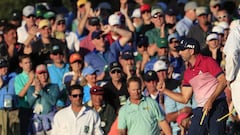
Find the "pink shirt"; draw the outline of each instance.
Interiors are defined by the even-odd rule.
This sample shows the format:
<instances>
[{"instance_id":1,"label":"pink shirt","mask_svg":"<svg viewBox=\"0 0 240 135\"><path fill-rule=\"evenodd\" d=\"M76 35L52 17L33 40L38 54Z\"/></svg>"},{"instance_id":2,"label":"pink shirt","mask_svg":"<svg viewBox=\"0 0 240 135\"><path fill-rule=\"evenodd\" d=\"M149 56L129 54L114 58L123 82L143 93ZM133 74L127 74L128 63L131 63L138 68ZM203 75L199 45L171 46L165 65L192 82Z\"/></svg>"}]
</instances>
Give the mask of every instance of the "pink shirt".
<instances>
[{"instance_id":1,"label":"pink shirt","mask_svg":"<svg viewBox=\"0 0 240 135\"><path fill-rule=\"evenodd\" d=\"M199 107L203 107L206 102L213 93L215 90L218 83L217 78L219 75L223 73L222 69L221 68L214 59L210 58L212 57L203 56L199 54L196 59L195 65L187 69L184 74L183 86L192 86L196 101ZM220 97L224 97L224 91L220 96Z\"/></svg>"},{"instance_id":2,"label":"pink shirt","mask_svg":"<svg viewBox=\"0 0 240 135\"><path fill-rule=\"evenodd\" d=\"M92 42L91 35L91 33L89 33L84 39L80 41L80 51L84 52L84 54L85 54L94 50L95 46Z\"/></svg>"}]
</instances>

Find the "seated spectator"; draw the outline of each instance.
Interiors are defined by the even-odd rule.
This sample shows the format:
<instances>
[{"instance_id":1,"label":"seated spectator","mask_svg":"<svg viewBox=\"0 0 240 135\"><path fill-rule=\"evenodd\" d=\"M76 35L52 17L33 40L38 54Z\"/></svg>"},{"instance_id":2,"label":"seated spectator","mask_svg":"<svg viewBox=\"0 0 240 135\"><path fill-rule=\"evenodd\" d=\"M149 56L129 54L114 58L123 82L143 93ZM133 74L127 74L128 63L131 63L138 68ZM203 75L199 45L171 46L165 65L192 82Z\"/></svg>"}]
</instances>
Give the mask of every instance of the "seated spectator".
<instances>
[{"instance_id":1,"label":"seated spectator","mask_svg":"<svg viewBox=\"0 0 240 135\"><path fill-rule=\"evenodd\" d=\"M103 87L97 86L93 86L92 88L91 86L90 92L91 96L91 100L87 103L87 106L91 107L94 110L99 114L101 121L101 128L103 129L104 133L104 135L107 135L110 129L112 124L116 117L116 114L114 109L109 103L105 101L104 94L105 93Z\"/></svg>"},{"instance_id":2,"label":"seated spectator","mask_svg":"<svg viewBox=\"0 0 240 135\"><path fill-rule=\"evenodd\" d=\"M33 115L33 120L34 134L43 134L50 135L52 127L51 128L53 118L55 114L56 107L55 107L57 99L59 95L59 88L57 84L53 84L49 82L48 75L47 67L45 65L41 64L36 67L36 69L35 73L36 77L34 80L34 86L32 86L28 89L27 94L27 100L29 104L33 109L34 117Z\"/></svg>"},{"instance_id":3,"label":"seated spectator","mask_svg":"<svg viewBox=\"0 0 240 135\"><path fill-rule=\"evenodd\" d=\"M16 75L17 74L13 72L9 72L9 64L7 60L1 57L0 60L0 125L1 129L0 130L0 134L5 135L20 135L20 124L18 116L19 112L18 108L17 107L17 95L15 94L14 79Z\"/></svg>"}]
</instances>

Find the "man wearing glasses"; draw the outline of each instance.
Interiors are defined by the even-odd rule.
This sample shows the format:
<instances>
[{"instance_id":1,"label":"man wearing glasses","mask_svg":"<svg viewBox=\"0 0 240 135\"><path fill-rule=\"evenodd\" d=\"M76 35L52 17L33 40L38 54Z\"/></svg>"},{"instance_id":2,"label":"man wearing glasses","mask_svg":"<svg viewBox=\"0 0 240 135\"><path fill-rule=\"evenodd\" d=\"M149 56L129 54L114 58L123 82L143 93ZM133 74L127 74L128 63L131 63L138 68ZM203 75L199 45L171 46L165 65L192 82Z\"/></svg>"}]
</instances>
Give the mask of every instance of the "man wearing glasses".
<instances>
[{"instance_id":1,"label":"man wearing glasses","mask_svg":"<svg viewBox=\"0 0 240 135\"><path fill-rule=\"evenodd\" d=\"M56 113L54 117L53 130L52 135L59 135L59 133L63 135L70 135L68 134L75 135L80 135L84 134L88 135L92 134L96 135L100 135L104 134L100 126L101 121L99 116L96 112L91 109L87 107L83 106L82 102L83 92L83 88L79 85L73 85L69 87L68 92L69 101L70 99L71 103L72 104Z\"/></svg>"}]
</instances>

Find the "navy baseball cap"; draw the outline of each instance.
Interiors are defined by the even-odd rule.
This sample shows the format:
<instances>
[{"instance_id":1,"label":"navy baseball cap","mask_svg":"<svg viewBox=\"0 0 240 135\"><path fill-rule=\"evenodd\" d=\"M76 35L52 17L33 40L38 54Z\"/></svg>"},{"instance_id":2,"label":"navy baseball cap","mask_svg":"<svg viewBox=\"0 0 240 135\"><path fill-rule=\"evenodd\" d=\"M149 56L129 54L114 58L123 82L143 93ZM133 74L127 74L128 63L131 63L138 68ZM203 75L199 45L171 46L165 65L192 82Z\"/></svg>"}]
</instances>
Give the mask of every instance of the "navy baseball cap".
<instances>
[{"instance_id":1,"label":"navy baseball cap","mask_svg":"<svg viewBox=\"0 0 240 135\"><path fill-rule=\"evenodd\" d=\"M199 52L200 50L200 46L199 42L195 39L191 38L185 38L181 40L178 46L175 47L176 49L180 51L181 50L190 49L194 49L194 50Z\"/></svg>"}]
</instances>

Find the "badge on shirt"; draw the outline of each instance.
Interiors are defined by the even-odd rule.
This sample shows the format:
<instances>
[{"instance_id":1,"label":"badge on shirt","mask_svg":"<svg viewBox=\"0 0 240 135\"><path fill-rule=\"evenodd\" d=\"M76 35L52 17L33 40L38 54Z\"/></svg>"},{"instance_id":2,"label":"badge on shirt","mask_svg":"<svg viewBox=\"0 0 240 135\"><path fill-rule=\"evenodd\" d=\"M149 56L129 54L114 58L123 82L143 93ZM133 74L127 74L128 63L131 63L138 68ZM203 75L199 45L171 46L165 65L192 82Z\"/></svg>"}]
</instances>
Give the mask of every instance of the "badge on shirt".
<instances>
[{"instance_id":1,"label":"badge on shirt","mask_svg":"<svg viewBox=\"0 0 240 135\"><path fill-rule=\"evenodd\" d=\"M101 126L102 128L106 126L106 122L105 121L101 121Z\"/></svg>"},{"instance_id":2,"label":"badge on shirt","mask_svg":"<svg viewBox=\"0 0 240 135\"><path fill-rule=\"evenodd\" d=\"M84 133L88 133L89 131L89 126L84 126Z\"/></svg>"}]
</instances>

